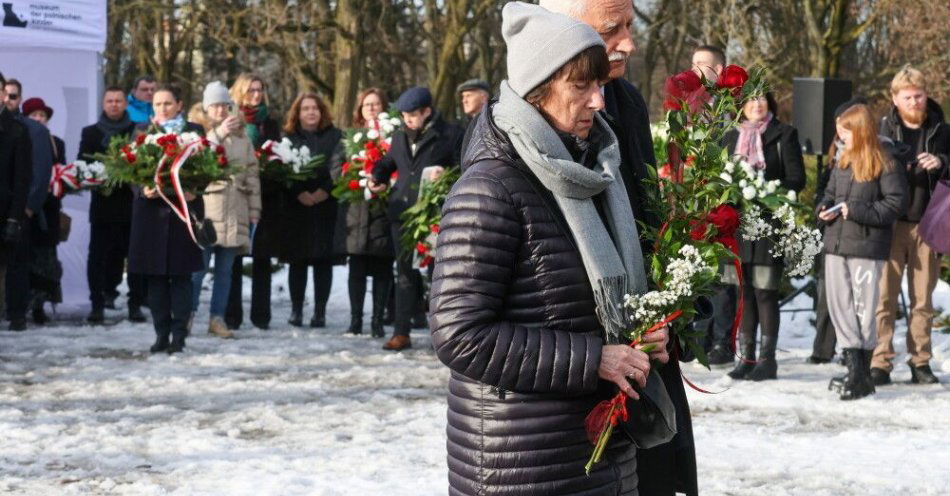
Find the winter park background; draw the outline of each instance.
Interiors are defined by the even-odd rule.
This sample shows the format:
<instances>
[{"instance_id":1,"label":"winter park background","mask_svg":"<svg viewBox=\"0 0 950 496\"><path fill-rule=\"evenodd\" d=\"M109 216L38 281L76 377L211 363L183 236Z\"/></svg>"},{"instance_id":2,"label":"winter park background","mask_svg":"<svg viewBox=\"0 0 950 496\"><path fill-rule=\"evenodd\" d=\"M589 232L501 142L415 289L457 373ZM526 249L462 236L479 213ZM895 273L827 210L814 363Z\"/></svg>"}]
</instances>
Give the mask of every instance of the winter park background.
<instances>
[{"instance_id":1,"label":"winter park background","mask_svg":"<svg viewBox=\"0 0 950 496\"><path fill-rule=\"evenodd\" d=\"M345 268L337 268L327 330L294 329L285 324L289 308L283 274L276 277L274 328L269 331L242 329L233 342L205 336L205 322L198 321L185 353L171 357L146 353L154 335L151 324L130 325L124 321L112 327L62 326L0 335L0 494L198 495L442 495L448 490L445 456L445 388L449 372L431 352L427 331L414 331L412 351L395 353L380 350L381 340L343 335L348 319ZM839 364L805 365L814 333L808 312L783 314L779 351L779 380L764 383L730 382L722 369L710 371L686 364L688 377L709 390L729 390L712 396L689 391L697 448L700 491L708 495L943 495L950 486L950 391L950 336L935 331L933 368L944 385L909 386L909 369L899 361L893 377L899 385L880 387L876 395L854 402L843 402L826 389L828 379L845 371ZM950 309L950 287L941 281L935 298L937 306ZM811 300L803 294L791 307L811 307ZM899 327L896 344L902 353L905 328Z\"/></svg>"}]
</instances>

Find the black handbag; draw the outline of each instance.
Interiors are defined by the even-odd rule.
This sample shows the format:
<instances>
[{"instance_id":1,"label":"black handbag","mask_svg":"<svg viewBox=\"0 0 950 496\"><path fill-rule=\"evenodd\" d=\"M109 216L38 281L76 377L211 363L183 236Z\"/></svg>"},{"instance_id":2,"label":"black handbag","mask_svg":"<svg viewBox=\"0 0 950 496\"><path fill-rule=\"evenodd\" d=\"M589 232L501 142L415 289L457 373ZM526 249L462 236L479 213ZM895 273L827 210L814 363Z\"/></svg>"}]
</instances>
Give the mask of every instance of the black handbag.
<instances>
[{"instance_id":1,"label":"black handbag","mask_svg":"<svg viewBox=\"0 0 950 496\"><path fill-rule=\"evenodd\" d=\"M671 441L677 432L676 412L662 379L656 371L651 369L645 388L638 388L640 400L627 399L628 420L622 423L623 430L631 439L639 449L648 449Z\"/></svg>"},{"instance_id":2,"label":"black handbag","mask_svg":"<svg viewBox=\"0 0 950 496\"><path fill-rule=\"evenodd\" d=\"M192 213L191 218L192 229L194 233L197 244L202 248L207 248L214 245L217 241L217 237L213 222L209 219L198 219L197 216Z\"/></svg>"}]
</instances>

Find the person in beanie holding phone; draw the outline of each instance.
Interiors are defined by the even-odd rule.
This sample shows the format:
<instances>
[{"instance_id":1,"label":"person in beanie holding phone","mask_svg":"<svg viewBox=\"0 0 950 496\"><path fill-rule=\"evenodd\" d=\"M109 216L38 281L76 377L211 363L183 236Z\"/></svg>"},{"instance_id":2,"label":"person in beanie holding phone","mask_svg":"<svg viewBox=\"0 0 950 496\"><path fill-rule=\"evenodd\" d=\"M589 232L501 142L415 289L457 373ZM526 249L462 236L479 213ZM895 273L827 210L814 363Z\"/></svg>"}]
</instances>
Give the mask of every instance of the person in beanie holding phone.
<instances>
[{"instance_id":1,"label":"person in beanie holding phone","mask_svg":"<svg viewBox=\"0 0 950 496\"><path fill-rule=\"evenodd\" d=\"M203 249L204 268L193 274L193 312L197 313L203 279L209 269L212 256L214 257L214 275L210 308L209 333L222 338L234 338L224 320L230 289L234 260L250 247L250 225L259 221L261 208L260 181L254 147L246 133L243 119L235 113L236 106L231 100L228 90L220 81L213 81L204 88L202 106L207 116L206 135L211 143L223 147L230 167L234 167L237 172L227 180L213 182L206 187L203 196L205 219L212 221L216 234L216 243Z\"/></svg>"}]
</instances>

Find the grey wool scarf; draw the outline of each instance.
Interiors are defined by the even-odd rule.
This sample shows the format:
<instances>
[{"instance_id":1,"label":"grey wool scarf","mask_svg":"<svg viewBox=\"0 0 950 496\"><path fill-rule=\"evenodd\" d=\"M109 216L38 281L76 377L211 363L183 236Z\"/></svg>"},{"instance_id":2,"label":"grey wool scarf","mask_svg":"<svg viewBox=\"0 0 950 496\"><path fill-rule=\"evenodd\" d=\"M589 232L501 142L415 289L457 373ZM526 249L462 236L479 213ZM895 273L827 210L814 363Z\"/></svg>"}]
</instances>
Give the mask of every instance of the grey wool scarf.
<instances>
[{"instance_id":1,"label":"grey wool scarf","mask_svg":"<svg viewBox=\"0 0 950 496\"><path fill-rule=\"evenodd\" d=\"M619 168L621 159L617 140L604 119L595 113L595 123L605 135L597 160L598 165L592 170L574 161L558 135L537 109L523 99L505 81L501 83L500 101L493 107L494 123L507 134L515 150L530 170L553 195L565 219L578 248L595 296L597 315L607 334L607 341L616 343L634 326L623 307L624 294L645 294L647 287L644 260L636 224ZM610 228L616 239L615 244L603 222L594 203L594 197L605 192L604 205Z\"/></svg>"}]
</instances>

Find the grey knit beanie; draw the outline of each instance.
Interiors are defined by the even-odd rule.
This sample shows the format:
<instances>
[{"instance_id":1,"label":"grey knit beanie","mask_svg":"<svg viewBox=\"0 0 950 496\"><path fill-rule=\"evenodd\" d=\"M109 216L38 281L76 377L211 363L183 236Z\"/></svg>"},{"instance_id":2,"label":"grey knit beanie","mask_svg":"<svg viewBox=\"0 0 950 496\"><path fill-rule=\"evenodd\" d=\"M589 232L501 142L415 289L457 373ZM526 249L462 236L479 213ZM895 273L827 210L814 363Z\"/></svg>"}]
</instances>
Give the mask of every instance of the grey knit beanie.
<instances>
[{"instance_id":1,"label":"grey knit beanie","mask_svg":"<svg viewBox=\"0 0 950 496\"><path fill-rule=\"evenodd\" d=\"M206 85L203 94L202 106L206 111L210 105L221 103L231 104L231 99L227 87L219 81L214 81Z\"/></svg>"},{"instance_id":2,"label":"grey knit beanie","mask_svg":"<svg viewBox=\"0 0 950 496\"><path fill-rule=\"evenodd\" d=\"M590 26L567 16L549 11L539 6L522 2L509 2L504 6L502 14L502 33L507 46L507 68L509 85L519 96L524 97L582 51L593 46L606 46L599 34Z\"/></svg>"}]
</instances>

